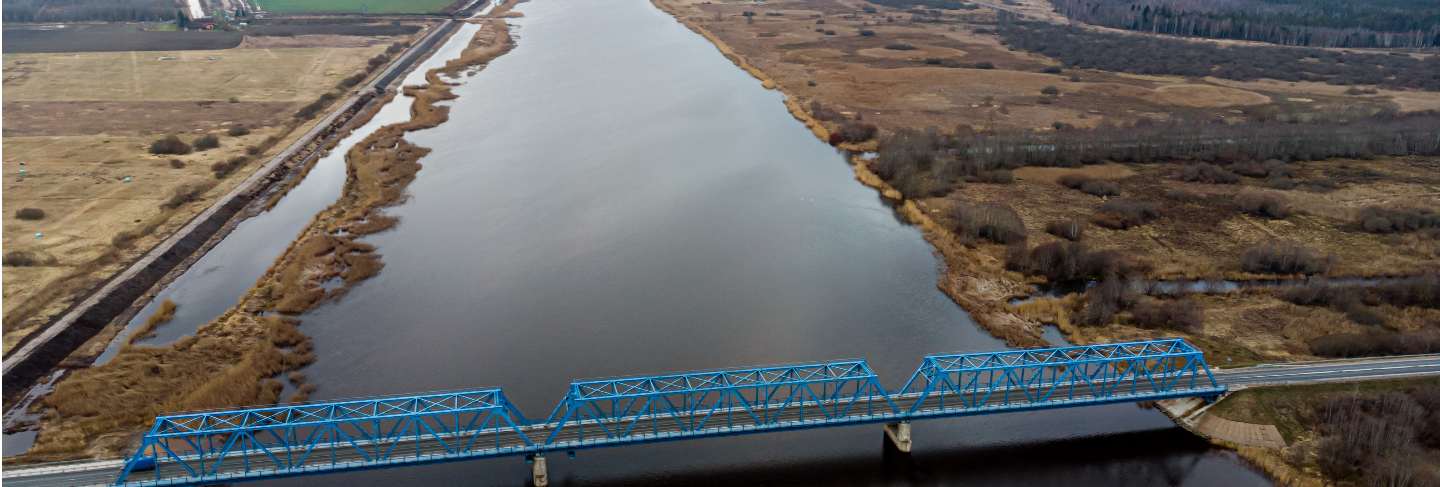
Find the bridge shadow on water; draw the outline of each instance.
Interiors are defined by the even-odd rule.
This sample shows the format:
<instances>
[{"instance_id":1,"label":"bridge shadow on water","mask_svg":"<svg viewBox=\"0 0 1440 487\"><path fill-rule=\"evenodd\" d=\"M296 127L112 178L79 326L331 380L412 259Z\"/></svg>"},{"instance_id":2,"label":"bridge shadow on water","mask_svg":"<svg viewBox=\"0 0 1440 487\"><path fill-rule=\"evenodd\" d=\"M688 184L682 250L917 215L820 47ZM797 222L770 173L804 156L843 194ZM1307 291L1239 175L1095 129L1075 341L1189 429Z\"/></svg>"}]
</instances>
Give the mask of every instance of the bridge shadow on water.
<instances>
[{"instance_id":1,"label":"bridge shadow on water","mask_svg":"<svg viewBox=\"0 0 1440 487\"><path fill-rule=\"evenodd\" d=\"M551 460L552 485L618 486L851 485L1124 485L1145 486L1168 485L1257 485L1266 483L1258 473L1196 468L1208 460L1215 461L1234 454L1212 448L1207 442L1177 427L1136 432L997 446L958 447L938 450L918 447L910 456L896 451L877 431L875 441L884 454L793 463L732 467L596 481L572 479L565 474L564 459Z\"/></svg>"},{"instance_id":2,"label":"bridge shadow on water","mask_svg":"<svg viewBox=\"0 0 1440 487\"><path fill-rule=\"evenodd\" d=\"M982 485L1190 485L1195 468L1206 456L1226 454L1212 450L1206 442L1177 427L1130 433L998 446L964 447L915 452L909 455L898 452L877 433L876 441L882 455L786 464L775 464L688 472L656 478L638 477L599 482L572 482L558 469L551 469L556 485L610 485L641 486L681 485L934 485L959 484Z\"/></svg>"}]
</instances>

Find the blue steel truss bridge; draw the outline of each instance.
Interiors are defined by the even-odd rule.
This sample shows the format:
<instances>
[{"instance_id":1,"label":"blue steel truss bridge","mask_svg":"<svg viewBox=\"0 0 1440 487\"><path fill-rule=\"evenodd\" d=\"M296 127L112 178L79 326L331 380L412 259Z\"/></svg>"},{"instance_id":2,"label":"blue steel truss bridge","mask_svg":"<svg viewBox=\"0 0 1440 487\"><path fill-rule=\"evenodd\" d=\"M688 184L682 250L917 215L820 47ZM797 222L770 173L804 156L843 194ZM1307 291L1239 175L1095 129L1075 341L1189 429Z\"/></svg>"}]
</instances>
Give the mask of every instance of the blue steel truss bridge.
<instances>
[{"instance_id":1,"label":"blue steel truss bridge","mask_svg":"<svg viewBox=\"0 0 1440 487\"><path fill-rule=\"evenodd\" d=\"M545 419L526 419L499 388L160 416L142 439L140 447L114 481L116 485L172 485L229 482L507 456L531 457L535 483L546 484L544 454L641 443L872 423L885 423L885 433L900 451L910 451L910 422L915 420L1191 397L1215 398L1225 392L1205 362L1201 351L1180 338L1101 345L926 356L902 388L888 392L864 359L592 380L573 381L560 402Z\"/></svg>"}]
</instances>

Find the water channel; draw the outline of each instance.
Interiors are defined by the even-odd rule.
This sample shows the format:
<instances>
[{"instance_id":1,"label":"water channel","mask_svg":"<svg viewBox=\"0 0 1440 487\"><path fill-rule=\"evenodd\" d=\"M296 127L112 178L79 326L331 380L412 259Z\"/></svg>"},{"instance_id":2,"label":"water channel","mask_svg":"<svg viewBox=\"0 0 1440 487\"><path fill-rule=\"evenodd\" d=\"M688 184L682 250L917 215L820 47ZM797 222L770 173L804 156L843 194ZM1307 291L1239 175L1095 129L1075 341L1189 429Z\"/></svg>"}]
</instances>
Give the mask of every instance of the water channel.
<instances>
[{"instance_id":1,"label":"water channel","mask_svg":"<svg viewBox=\"0 0 1440 487\"><path fill-rule=\"evenodd\" d=\"M561 397L570 379L845 358L866 357L888 387L899 387L926 353L1001 349L935 286L938 262L918 230L901 222L875 192L857 183L843 156L819 141L785 111L781 98L729 62L710 44L643 0L534 1L520 5L525 17L511 20L519 46L458 87L449 123L407 137L432 149L406 203L390 211L402 219L398 228L369 238L387 263L382 273L303 318L302 330L314 337L319 360L304 371L320 388L314 399L499 385L527 415L543 417ZM913 456L885 455L881 430L874 425L595 450L549 460L556 484L983 485L1269 485L1231 453L1211 448L1149 408L1113 406L929 421L916 424ZM276 481L288 485L518 485L529 476L523 461L511 458Z\"/></svg>"}]
</instances>

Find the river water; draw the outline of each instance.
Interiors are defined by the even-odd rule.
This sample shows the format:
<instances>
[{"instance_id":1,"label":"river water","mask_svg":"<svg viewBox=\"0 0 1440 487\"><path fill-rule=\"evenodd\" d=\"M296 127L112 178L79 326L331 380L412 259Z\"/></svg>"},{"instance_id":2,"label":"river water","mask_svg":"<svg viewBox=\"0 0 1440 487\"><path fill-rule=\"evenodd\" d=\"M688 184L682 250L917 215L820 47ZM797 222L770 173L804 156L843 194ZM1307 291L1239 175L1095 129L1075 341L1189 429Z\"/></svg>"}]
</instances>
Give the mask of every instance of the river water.
<instances>
[{"instance_id":1,"label":"river water","mask_svg":"<svg viewBox=\"0 0 1440 487\"><path fill-rule=\"evenodd\" d=\"M539 0L521 5L525 18L513 20L519 46L458 88L449 123L408 137L432 149L406 203L390 211L402 219L399 228L370 238L386 261L384 272L304 318L303 330L315 338L319 359L305 371L320 387L316 399L499 385L528 416L544 417L575 378L858 357L867 358L888 387L899 387L927 353L1001 348L935 287L937 260L917 230L902 223L874 192L856 182L842 155L817 140L785 111L780 97L728 62L713 46L643 0L564 2ZM878 425L594 450L550 460L552 481L562 484L986 484L1263 485L1268 483L1236 459L1177 429L1161 414L1129 404L1102 407L921 422L915 425L915 453L908 457L886 456ZM293 480L280 483L516 485L527 478L528 468L514 458Z\"/></svg>"},{"instance_id":2,"label":"river water","mask_svg":"<svg viewBox=\"0 0 1440 487\"><path fill-rule=\"evenodd\" d=\"M857 183L843 156L819 141L785 111L780 93L766 90L702 39L644 0L537 1L521 4L525 17L511 20L518 47L457 87L449 123L407 137L435 150L425 159L408 201L390 211L402 219L397 229L371 237L387 267L343 298L305 315L302 330L314 337L319 360L304 371L320 388L313 399L498 386L530 417L544 418L573 379L858 357L868 359L887 387L898 388L927 353L1001 349L935 287L937 260L917 230L902 223L874 191ZM741 484L1268 485L1230 453L1212 449L1156 412L1130 404L917 422L912 456L887 455L879 425L590 450L549 460L556 484ZM241 259L226 246L271 259L337 191L345 142L267 217L282 221L244 224L167 291L180 305L177 322L160 327L159 343L181 336L233 303L270 261ZM521 484L529 469L515 457L471 462L275 481L284 485ZM371 125L394 120L409 103L391 103ZM215 288L180 294L203 279Z\"/></svg>"}]
</instances>

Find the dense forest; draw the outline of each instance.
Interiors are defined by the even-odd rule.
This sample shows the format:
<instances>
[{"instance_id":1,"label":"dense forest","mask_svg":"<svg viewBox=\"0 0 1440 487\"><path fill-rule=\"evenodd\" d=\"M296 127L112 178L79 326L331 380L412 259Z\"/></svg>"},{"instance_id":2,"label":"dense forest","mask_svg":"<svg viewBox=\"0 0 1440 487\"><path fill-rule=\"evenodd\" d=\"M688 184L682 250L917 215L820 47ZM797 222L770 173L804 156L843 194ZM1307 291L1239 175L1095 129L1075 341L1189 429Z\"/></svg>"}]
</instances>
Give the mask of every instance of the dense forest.
<instances>
[{"instance_id":1,"label":"dense forest","mask_svg":"<svg viewBox=\"0 0 1440 487\"><path fill-rule=\"evenodd\" d=\"M1116 28L1173 35L1244 40L1313 47L1440 47L1440 3L1433 0L1067 0L1053 0L1056 10L1070 19Z\"/></svg>"},{"instance_id":2,"label":"dense forest","mask_svg":"<svg viewBox=\"0 0 1440 487\"><path fill-rule=\"evenodd\" d=\"M1440 91L1440 56L1432 56L1422 60L1405 54L1348 53L1321 49L1262 46L1225 46L1187 41L1179 39L1092 31L1084 28L1018 20L1003 14L998 29L1003 41L1012 47L1041 54L1060 60L1068 66L1151 75L1210 76L1240 80L1266 78L1287 81L1316 81L1339 85L1354 85L1358 84Z\"/></svg>"},{"instance_id":3,"label":"dense forest","mask_svg":"<svg viewBox=\"0 0 1440 487\"><path fill-rule=\"evenodd\" d=\"M1286 161L1409 155L1440 155L1440 112L1405 115L1381 114L1373 117L1342 119L1309 123L1262 122L1232 123L1200 121L1182 121L1037 132L985 134L964 128L949 134L935 130L898 132L882 140L878 156L872 163L872 169L908 197L946 194L959 181L1001 181L1009 179L996 174L1024 166L1076 166L1110 161L1150 163L1165 162L1187 163L1183 179L1234 183L1236 170L1244 174L1267 173L1276 187L1294 186L1285 175L1264 169L1250 170L1261 161Z\"/></svg>"},{"instance_id":4,"label":"dense forest","mask_svg":"<svg viewBox=\"0 0 1440 487\"><path fill-rule=\"evenodd\" d=\"M3 22L61 22L84 21L170 21L176 19L179 7L174 0L3 0Z\"/></svg>"}]
</instances>

